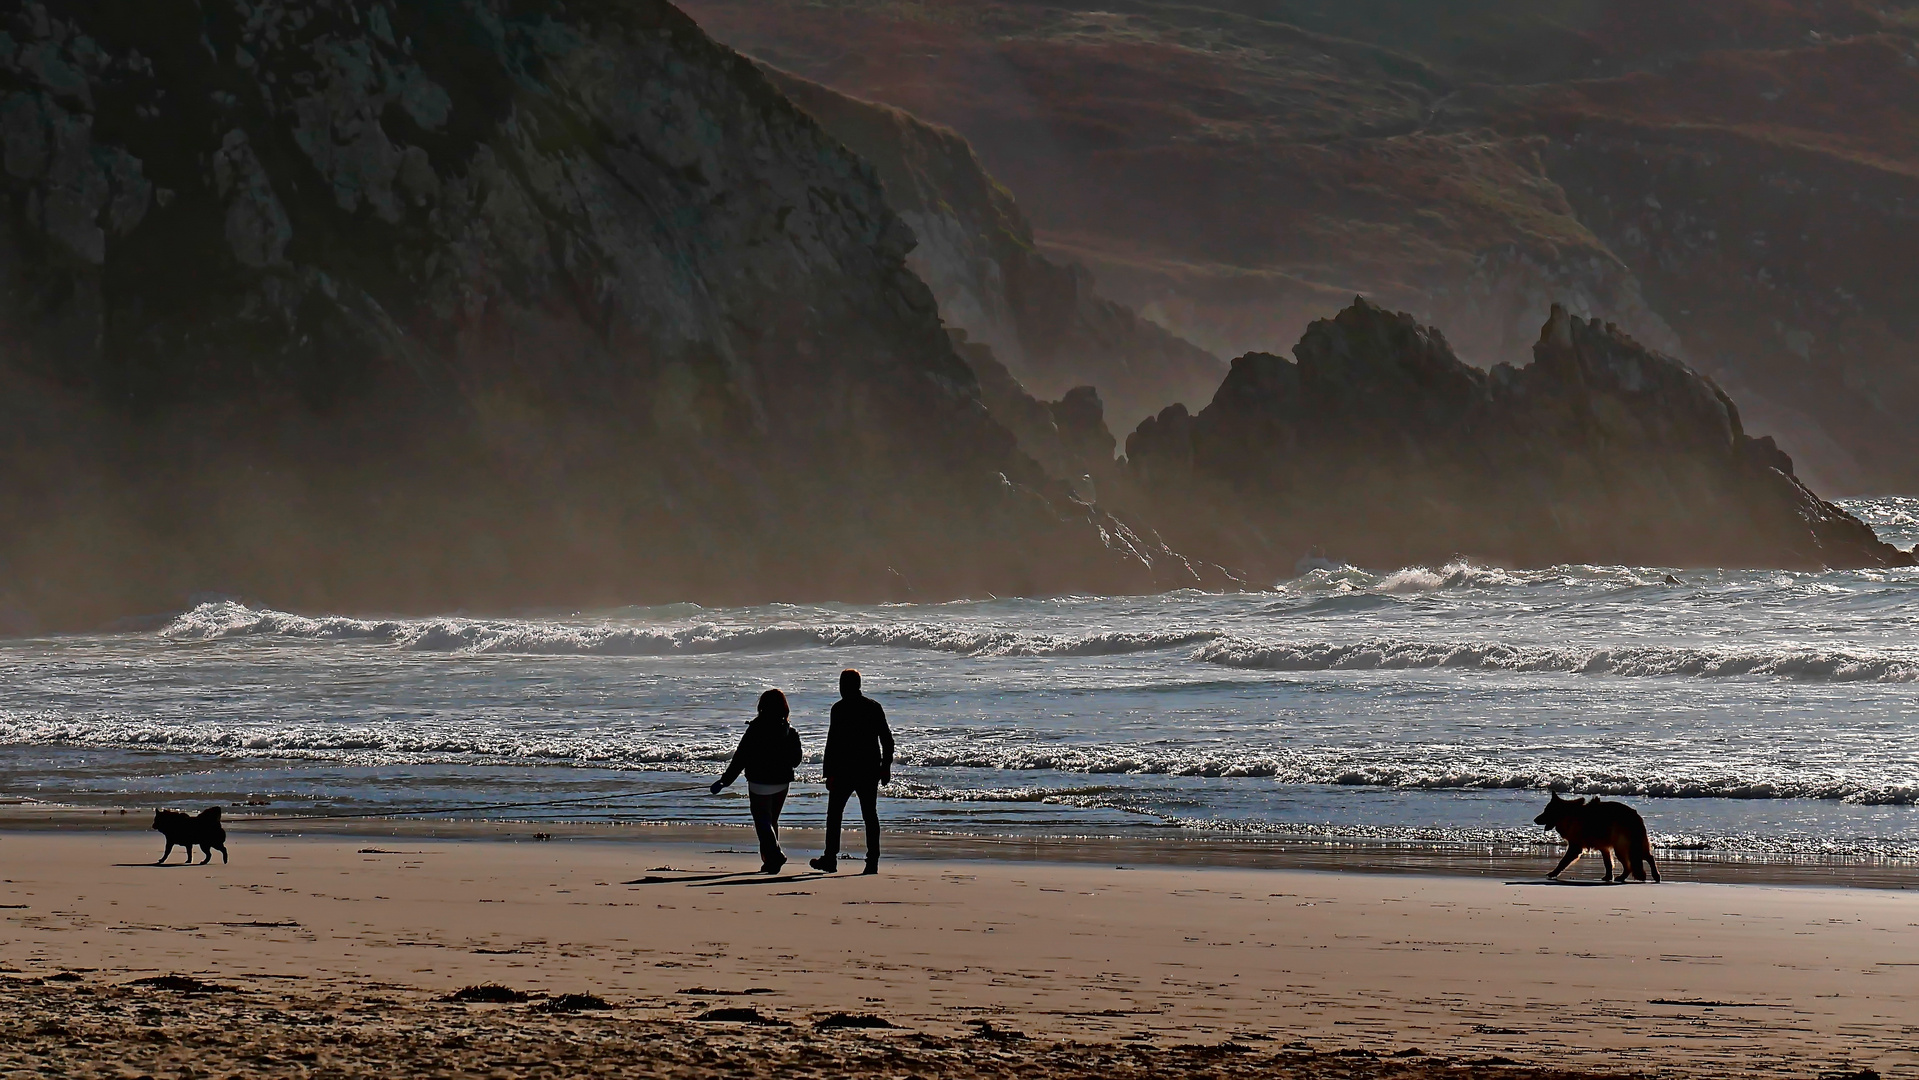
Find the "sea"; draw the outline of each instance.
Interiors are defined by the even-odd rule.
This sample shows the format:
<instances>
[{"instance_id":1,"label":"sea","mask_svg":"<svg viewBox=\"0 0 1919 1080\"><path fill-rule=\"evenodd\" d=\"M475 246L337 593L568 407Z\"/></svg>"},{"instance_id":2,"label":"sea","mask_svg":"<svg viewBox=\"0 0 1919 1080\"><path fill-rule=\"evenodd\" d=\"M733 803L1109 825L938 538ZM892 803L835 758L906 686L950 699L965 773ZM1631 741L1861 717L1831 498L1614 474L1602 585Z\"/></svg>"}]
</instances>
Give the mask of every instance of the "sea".
<instances>
[{"instance_id":1,"label":"sea","mask_svg":"<svg viewBox=\"0 0 1919 1080\"><path fill-rule=\"evenodd\" d=\"M744 824L744 784L716 797L703 788L723 768L765 688L786 692L807 754L787 820L817 825L824 803L817 767L840 669L859 668L897 736L897 768L883 805L888 827L985 836L1141 837L1189 836L1446 846L1543 842L1532 819L1552 791L1622 798L1641 808L1660 847L1740 858L1919 858L1919 569L1806 572L1574 565L1519 571L1465 563L1388 570L1316 569L1258 592L980 599L930 605L676 606L504 616L399 617L278 610L215 598L128 631L0 640L0 795L80 806L259 804L278 814L428 811L453 818ZM1919 498L1876 498L1845 504L1902 548L1919 541Z\"/></svg>"}]
</instances>

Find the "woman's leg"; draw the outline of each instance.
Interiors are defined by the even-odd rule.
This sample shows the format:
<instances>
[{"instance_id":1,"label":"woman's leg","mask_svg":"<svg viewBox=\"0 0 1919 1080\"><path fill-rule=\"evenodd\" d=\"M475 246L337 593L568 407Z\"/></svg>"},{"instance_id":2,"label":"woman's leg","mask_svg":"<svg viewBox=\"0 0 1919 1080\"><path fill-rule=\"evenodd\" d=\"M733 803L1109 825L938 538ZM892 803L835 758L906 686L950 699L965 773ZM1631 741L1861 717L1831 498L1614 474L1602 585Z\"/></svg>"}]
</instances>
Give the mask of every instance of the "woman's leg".
<instances>
[{"instance_id":1,"label":"woman's leg","mask_svg":"<svg viewBox=\"0 0 1919 1080\"><path fill-rule=\"evenodd\" d=\"M775 867L786 861L777 838L778 820L786 795L782 793L769 795L749 794L749 800L764 867Z\"/></svg>"}]
</instances>

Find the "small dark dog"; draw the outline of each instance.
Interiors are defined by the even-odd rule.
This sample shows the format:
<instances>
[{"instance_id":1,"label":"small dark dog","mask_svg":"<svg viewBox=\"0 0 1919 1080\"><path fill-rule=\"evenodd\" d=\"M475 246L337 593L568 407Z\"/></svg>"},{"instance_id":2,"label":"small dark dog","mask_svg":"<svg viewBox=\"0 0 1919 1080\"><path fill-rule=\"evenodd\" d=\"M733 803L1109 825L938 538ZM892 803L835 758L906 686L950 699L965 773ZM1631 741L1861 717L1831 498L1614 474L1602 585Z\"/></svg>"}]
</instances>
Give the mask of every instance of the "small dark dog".
<instances>
[{"instance_id":1,"label":"small dark dog","mask_svg":"<svg viewBox=\"0 0 1919 1080\"><path fill-rule=\"evenodd\" d=\"M165 809L156 811L152 828L163 833L166 841L166 850L155 865L164 864L177 844L185 849L187 860L190 864L193 847L200 847L204 855L202 865L210 862L212 850L219 850L224 864L228 861L228 853L225 845L226 833L221 822L221 808L215 805L196 815Z\"/></svg>"}]
</instances>

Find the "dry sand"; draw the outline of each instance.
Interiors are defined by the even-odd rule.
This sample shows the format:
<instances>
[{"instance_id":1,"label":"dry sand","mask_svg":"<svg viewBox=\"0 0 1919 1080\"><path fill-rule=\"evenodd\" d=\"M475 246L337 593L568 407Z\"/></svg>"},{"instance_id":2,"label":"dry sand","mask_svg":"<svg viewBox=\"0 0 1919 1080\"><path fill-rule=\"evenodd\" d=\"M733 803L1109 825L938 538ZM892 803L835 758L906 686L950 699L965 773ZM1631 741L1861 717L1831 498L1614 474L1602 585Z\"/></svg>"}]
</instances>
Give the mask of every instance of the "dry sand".
<instances>
[{"instance_id":1,"label":"dry sand","mask_svg":"<svg viewBox=\"0 0 1919 1080\"><path fill-rule=\"evenodd\" d=\"M158 834L7 832L0 965L9 970L0 1066L64 1074L173 1075L175 1058L212 1075L334 1069L483 1072L511 1056L513 1076L534 1068L540 1039L580 1037L613 1062L668 1068L682 1052L693 1073L738 1070L699 1045L717 1037L806 1060L808 1042L826 1039L851 1069L870 1051L923 1056L886 1063L886 1074L989 1072L1063 1041L1097 1046L1050 1049L1054 1071L1195 1068L1284 1073L1364 1066L1364 1075L1439 1067L1386 1056L1416 1049L1452 1063L1497 1059L1602 1071L1801 1076L1866 1068L1897 1076L1919 1067L1919 897L1904 891L1678 883L1608 887L1520 885L1464 877L915 859L890 862L880 877L816 875L796 860L779 879L758 877L754 855L682 845L557 841L233 837L231 865L153 867ZM567 1016L529 1013L530 1005L460 1006L433 999L482 982L536 994L594 993L616 1008ZM816 1033L813 1022L834 1011L879 1016L899 1029ZM233 990L199 995L125 984L174 972ZM793 1027L693 1021L712 1008L746 1008ZM1161 1064L1112 1045L1169 1047ZM982 1021L1028 1041L973 1038ZM80 980L32 983L65 970Z\"/></svg>"}]
</instances>

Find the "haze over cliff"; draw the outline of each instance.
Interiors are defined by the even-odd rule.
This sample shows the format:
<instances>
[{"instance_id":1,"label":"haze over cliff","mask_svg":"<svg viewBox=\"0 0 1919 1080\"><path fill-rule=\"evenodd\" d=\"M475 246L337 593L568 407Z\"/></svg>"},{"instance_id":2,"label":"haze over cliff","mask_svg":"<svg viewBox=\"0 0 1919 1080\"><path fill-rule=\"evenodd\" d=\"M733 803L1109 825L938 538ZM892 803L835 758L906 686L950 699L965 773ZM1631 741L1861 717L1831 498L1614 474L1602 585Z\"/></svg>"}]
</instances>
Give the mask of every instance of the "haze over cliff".
<instances>
[{"instance_id":1,"label":"haze over cliff","mask_svg":"<svg viewBox=\"0 0 1919 1080\"><path fill-rule=\"evenodd\" d=\"M406 3L327 0L300 4L80 2L16 6L0 20L0 121L8 208L1 231L0 602L16 623L54 625L177 605L194 591L219 589L293 606L376 610L694 599L873 598L1070 588L1120 592L1169 584L1118 528L1053 484L981 405L977 381L942 329L932 295L904 262L912 242L870 169L667 3Z\"/></svg>"},{"instance_id":2,"label":"haze over cliff","mask_svg":"<svg viewBox=\"0 0 1919 1080\"><path fill-rule=\"evenodd\" d=\"M773 83L862 158L873 163L887 190L888 199L918 239L908 263L933 289L945 323L991 351L1028 392L1055 398L1083 384L1097 388L1116 435L1174 401L1200 408L1224 379L1227 367L1215 357L1098 293L1092 275L1078 264L1055 261L1036 250L1031 226L1011 194L986 171L969 144L955 132L930 125L897 109L855 99L787 73L773 71Z\"/></svg>"},{"instance_id":3,"label":"haze over cliff","mask_svg":"<svg viewBox=\"0 0 1919 1080\"><path fill-rule=\"evenodd\" d=\"M692 0L688 9L722 40L780 67L958 130L1024 205L1043 252L1087 264L1109 294L1220 356L1284 348L1358 292L1446 329L1462 357L1480 367L1523 362L1552 303L1607 321L1714 376L1741 403L1752 429L1779 437L1814 485L1830 494L1919 490L1919 325L1912 322L1910 252L1919 246L1919 50L1913 6L1846 0L1727 0L1719 3L1376 0L1121 0L1095 5L1034 0L809 3L804 0Z\"/></svg>"}]
</instances>

